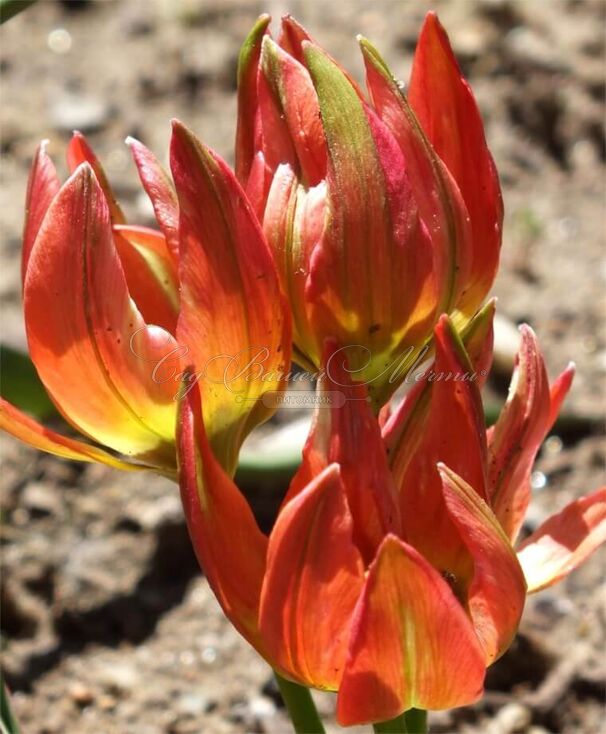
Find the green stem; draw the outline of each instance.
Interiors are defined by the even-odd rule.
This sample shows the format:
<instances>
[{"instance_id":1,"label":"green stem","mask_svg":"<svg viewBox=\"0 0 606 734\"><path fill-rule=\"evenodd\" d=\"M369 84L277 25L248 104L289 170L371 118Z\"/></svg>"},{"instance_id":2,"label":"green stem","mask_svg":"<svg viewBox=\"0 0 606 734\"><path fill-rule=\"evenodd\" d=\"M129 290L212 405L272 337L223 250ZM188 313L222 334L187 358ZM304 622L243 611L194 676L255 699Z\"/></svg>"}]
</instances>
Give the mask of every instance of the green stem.
<instances>
[{"instance_id":1,"label":"green stem","mask_svg":"<svg viewBox=\"0 0 606 734\"><path fill-rule=\"evenodd\" d=\"M281 677L278 673L274 671L278 686L286 707L291 719L296 734L325 734L325 730L319 717L309 689Z\"/></svg>"},{"instance_id":2,"label":"green stem","mask_svg":"<svg viewBox=\"0 0 606 734\"><path fill-rule=\"evenodd\" d=\"M427 734L427 712L419 709L412 708L397 717L387 721L376 723L373 726L375 734Z\"/></svg>"},{"instance_id":3,"label":"green stem","mask_svg":"<svg viewBox=\"0 0 606 734\"><path fill-rule=\"evenodd\" d=\"M376 734L408 734L408 730L406 724L406 714L404 713L393 719L373 724L373 729Z\"/></svg>"},{"instance_id":4,"label":"green stem","mask_svg":"<svg viewBox=\"0 0 606 734\"><path fill-rule=\"evenodd\" d=\"M408 734L427 734L428 729L427 726L427 711L419 709L411 708L404 714Z\"/></svg>"}]
</instances>

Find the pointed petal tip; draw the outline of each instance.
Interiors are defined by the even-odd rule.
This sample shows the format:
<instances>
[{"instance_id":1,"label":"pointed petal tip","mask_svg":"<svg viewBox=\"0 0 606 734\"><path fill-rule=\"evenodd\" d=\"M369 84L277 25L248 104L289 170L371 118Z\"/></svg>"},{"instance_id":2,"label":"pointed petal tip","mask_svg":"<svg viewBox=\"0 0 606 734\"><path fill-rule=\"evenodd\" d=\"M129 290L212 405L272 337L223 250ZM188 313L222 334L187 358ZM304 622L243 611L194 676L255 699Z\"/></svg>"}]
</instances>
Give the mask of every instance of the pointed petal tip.
<instances>
[{"instance_id":1,"label":"pointed petal tip","mask_svg":"<svg viewBox=\"0 0 606 734\"><path fill-rule=\"evenodd\" d=\"M536 334L532 327L528 324L524 322L518 325L518 329L520 333L524 336L531 338L536 338Z\"/></svg>"},{"instance_id":2,"label":"pointed petal tip","mask_svg":"<svg viewBox=\"0 0 606 734\"><path fill-rule=\"evenodd\" d=\"M436 467L440 475L444 479L455 479L456 475L444 462L438 461Z\"/></svg>"},{"instance_id":3,"label":"pointed petal tip","mask_svg":"<svg viewBox=\"0 0 606 734\"><path fill-rule=\"evenodd\" d=\"M261 63L263 63L264 59L268 56L272 58L279 58L280 54L284 52L269 34L265 34L261 42Z\"/></svg>"},{"instance_id":4,"label":"pointed petal tip","mask_svg":"<svg viewBox=\"0 0 606 734\"><path fill-rule=\"evenodd\" d=\"M64 185L73 184L77 182L94 180L97 181L94 170L90 163L87 161L83 161L77 165L77 166L67 180Z\"/></svg>"},{"instance_id":5,"label":"pointed petal tip","mask_svg":"<svg viewBox=\"0 0 606 734\"><path fill-rule=\"evenodd\" d=\"M422 32L426 29L430 30L435 33L436 32L445 32L441 22L440 21L437 12L434 10L430 10L425 15L422 28Z\"/></svg>"}]
</instances>

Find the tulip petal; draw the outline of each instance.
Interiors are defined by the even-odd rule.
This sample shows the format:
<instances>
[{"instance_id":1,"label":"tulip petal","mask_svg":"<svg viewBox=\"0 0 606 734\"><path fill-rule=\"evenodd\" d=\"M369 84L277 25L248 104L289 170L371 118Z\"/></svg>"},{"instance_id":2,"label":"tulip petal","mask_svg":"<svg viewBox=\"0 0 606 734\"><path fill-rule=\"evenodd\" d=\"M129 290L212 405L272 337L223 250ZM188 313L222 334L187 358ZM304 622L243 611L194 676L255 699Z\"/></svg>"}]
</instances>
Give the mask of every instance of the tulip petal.
<instances>
[{"instance_id":1,"label":"tulip petal","mask_svg":"<svg viewBox=\"0 0 606 734\"><path fill-rule=\"evenodd\" d=\"M26 211L23 234L22 261L22 280L24 280L31 251L36 237L48 208L50 204L60 187L60 183L55 167L46 151L48 140L43 140L38 147L37 151L32 163L28 180L26 199Z\"/></svg>"},{"instance_id":2,"label":"tulip petal","mask_svg":"<svg viewBox=\"0 0 606 734\"><path fill-rule=\"evenodd\" d=\"M566 506L561 512L551 517L534 532L519 546L518 557L528 584L528 593L537 592L559 581L587 559L598 547L606 542L606 487L603 487L586 496L582 497Z\"/></svg>"},{"instance_id":3,"label":"tulip petal","mask_svg":"<svg viewBox=\"0 0 606 734\"><path fill-rule=\"evenodd\" d=\"M179 302L179 290L178 277L175 262L168 248L165 236L151 229L139 226L115 225L113 229L115 243L124 271L129 291L146 323L158 325L172 334L175 334Z\"/></svg>"},{"instance_id":4,"label":"tulip petal","mask_svg":"<svg viewBox=\"0 0 606 734\"><path fill-rule=\"evenodd\" d=\"M178 229L179 220L178 201L172 181L153 153L139 141L129 136L125 140L130 149L142 184L153 206L158 224L164 235L170 252L176 263L178 259L179 234Z\"/></svg>"},{"instance_id":5,"label":"tulip petal","mask_svg":"<svg viewBox=\"0 0 606 734\"><path fill-rule=\"evenodd\" d=\"M472 252L472 234L466 207L456 183L427 140L403 92L376 49L365 39L359 39L365 63L368 87L374 106L383 122L389 127L404 155L407 174L419 209L419 213L431 236L434 261L433 273L436 277L437 313L450 312L455 305L465 286L470 272Z\"/></svg>"},{"instance_id":6,"label":"tulip petal","mask_svg":"<svg viewBox=\"0 0 606 734\"><path fill-rule=\"evenodd\" d=\"M265 75L260 73L257 86L259 119L258 124L258 135L257 146L262 151L265 164L272 176L280 164L286 163L298 168L296 152L284 115L281 109L279 101L273 93L269 83ZM265 47L267 42L265 40L263 46Z\"/></svg>"},{"instance_id":7,"label":"tulip petal","mask_svg":"<svg viewBox=\"0 0 606 734\"><path fill-rule=\"evenodd\" d=\"M459 532L460 536L470 553L473 561L473 572L466 589L461 588L459 579L449 576L445 577L456 592L461 591L474 624L476 633L485 652L487 666L499 657L510 645L518 627L526 596L526 586L523 573L515 553L494 514L473 488L443 465L439 465L446 507Z\"/></svg>"},{"instance_id":8,"label":"tulip petal","mask_svg":"<svg viewBox=\"0 0 606 734\"><path fill-rule=\"evenodd\" d=\"M173 399L177 386L154 379L156 363L177 349L173 338L159 327L147 327L130 298L121 264L114 245L106 199L90 166L85 162L65 183L50 206L30 257L24 288L24 311L30 355L48 392L67 420L93 439L124 454L174 465L174 452L169 448L174 439L175 403Z\"/></svg>"},{"instance_id":9,"label":"tulip petal","mask_svg":"<svg viewBox=\"0 0 606 734\"><path fill-rule=\"evenodd\" d=\"M268 37L264 37L261 60L261 67L274 96L278 100L282 116L288 128L289 136L293 142L297 158L301 171L304 185L315 186L323 180L326 174L327 158L326 141L323 132L318 99L309 74L305 67L285 52Z\"/></svg>"},{"instance_id":10,"label":"tulip petal","mask_svg":"<svg viewBox=\"0 0 606 734\"><path fill-rule=\"evenodd\" d=\"M317 405L310 434L304 447L302 464L292 481L285 502L304 490L322 470L334 462L339 465L348 503L353 519L353 538L367 565L371 561L385 535L391 532L398 534L401 528L396 490L389 468L385 448L377 420L369 403L366 386L353 383L347 362L347 350L340 350L327 339L322 365L326 375L317 384ZM360 446L364 451L364 461L360 461Z\"/></svg>"},{"instance_id":11,"label":"tulip petal","mask_svg":"<svg viewBox=\"0 0 606 734\"><path fill-rule=\"evenodd\" d=\"M95 174L97 181L105 195L109 209L112 224L121 224L125 223L126 219L112 190L104 170L100 162L85 137L80 132L75 131L71 139L67 149L67 160L70 173L73 173L81 164L85 162L89 163Z\"/></svg>"},{"instance_id":12,"label":"tulip petal","mask_svg":"<svg viewBox=\"0 0 606 734\"><path fill-rule=\"evenodd\" d=\"M465 479L482 498L486 497L486 479L485 475L486 447L483 411L478 387L473 378L474 371L461 342L448 317L442 316L435 330L436 359L433 366L426 374L427 391L418 395L417 403L410 411L396 449L396 453L391 455L392 467L400 494L400 509L403 527L403 537L422 552L433 565L462 579L470 578L471 570L471 558L445 507L440 476L436 468L438 462L444 462Z\"/></svg>"},{"instance_id":13,"label":"tulip petal","mask_svg":"<svg viewBox=\"0 0 606 734\"><path fill-rule=\"evenodd\" d=\"M279 44L284 50L300 63L305 64L305 57L303 47L304 42L312 42L312 39L305 29L291 15L287 14L282 17L280 32Z\"/></svg>"},{"instance_id":14,"label":"tulip petal","mask_svg":"<svg viewBox=\"0 0 606 734\"><path fill-rule=\"evenodd\" d=\"M389 380L389 364L401 354L403 342L408 347L423 339L434 320L435 297L426 287L431 270L431 250L425 228L421 226L405 169L405 161L390 132L363 100L337 65L318 47L305 41L304 46L307 64L319 99L323 125L329 151L327 220L322 239L313 250L306 294L311 320L317 333L336 337L341 345L358 344L362 347L357 358L350 354L352 370L365 364L365 371L357 376L369 385L369 393L378 408L398 386Z\"/></svg>"},{"instance_id":15,"label":"tulip petal","mask_svg":"<svg viewBox=\"0 0 606 734\"><path fill-rule=\"evenodd\" d=\"M250 507L241 493L216 459L208 441L203 420L198 384L187 384L188 390L181 400L177 425L177 448L180 491L190 536L199 562L224 612L238 630L261 654L266 654L259 634L258 625L259 602L265 566L267 539L259 530Z\"/></svg>"},{"instance_id":16,"label":"tulip petal","mask_svg":"<svg viewBox=\"0 0 606 734\"><path fill-rule=\"evenodd\" d=\"M490 504L511 541L515 541L531 498L530 476L532 465L541 443L550 427L552 409L547 375L536 337L530 327L523 325L521 329L521 343L506 403L496 423L488 432L489 462L489 475L488 480ZM556 384L553 404L561 402L565 386L571 377L569 369L566 377Z\"/></svg>"},{"instance_id":17,"label":"tulip petal","mask_svg":"<svg viewBox=\"0 0 606 734\"><path fill-rule=\"evenodd\" d=\"M258 135L258 107L257 84L261 46L264 37L268 32L268 26L271 19L269 15L263 13L257 20L240 49L237 73L238 105L238 116L236 138L236 163L235 167L236 175L242 186L246 187L256 153L256 139Z\"/></svg>"},{"instance_id":18,"label":"tulip petal","mask_svg":"<svg viewBox=\"0 0 606 734\"><path fill-rule=\"evenodd\" d=\"M353 523L337 464L328 467L291 501L287 503L279 515L270 537L267 555L267 570L261 595L260 628L271 659L290 676L309 686L331 690L338 689L347 650L351 616L364 582L364 564L353 539Z\"/></svg>"},{"instance_id":19,"label":"tulip petal","mask_svg":"<svg viewBox=\"0 0 606 734\"><path fill-rule=\"evenodd\" d=\"M485 671L484 655L467 615L445 580L415 549L391 535L385 539L375 562L370 567L363 592L357 605L351 635L351 645L337 699L337 719L342 726L388 720L413 707L425 709L445 709L472 703L481 696Z\"/></svg>"},{"instance_id":20,"label":"tulip petal","mask_svg":"<svg viewBox=\"0 0 606 734\"><path fill-rule=\"evenodd\" d=\"M575 363L571 362L561 374L556 379L550 387L550 409L548 421L548 431L552 429L558 417L564 400L570 390L576 369Z\"/></svg>"},{"instance_id":21,"label":"tulip petal","mask_svg":"<svg viewBox=\"0 0 606 734\"><path fill-rule=\"evenodd\" d=\"M279 41L280 47L293 57L297 61L303 65L307 65L306 54L305 49L306 43L315 44L314 40L302 25L289 14L287 12L282 18ZM342 73L356 92L360 99L365 98L359 86L353 77L333 58L323 51L326 56Z\"/></svg>"},{"instance_id":22,"label":"tulip petal","mask_svg":"<svg viewBox=\"0 0 606 734\"><path fill-rule=\"evenodd\" d=\"M279 270L283 289L291 306L293 319L293 339L298 351L292 356L303 366L313 370L313 365L300 360L300 353L316 358L319 364L321 355L321 335L317 334L310 323L306 291L309 272L309 260L315 246L321 239L324 231L327 207L325 182L309 189L300 185L292 168L287 164L281 164L276 171L268 194L263 221L263 229Z\"/></svg>"},{"instance_id":23,"label":"tulip petal","mask_svg":"<svg viewBox=\"0 0 606 734\"><path fill-rule=\"evenodd\" d=\"M485 384L491 369L493 358L494 334L494 320L496 309L496 299L490 299L461 330L461 338L466 352L473 367L477 385L481 389Z\"/></svg>"},{"instance_id":24,"label":"tulip petal","mask_svg":"<svg viewBox=\"0 0 606 734\"><path fill-rule=\"evenodd\" d=\"M180 203L180 258L181 308L177 329L178 341L189 349L188 359L204 377L202 388L205 422L214 453L229 473L235 471L239 447L249 431L272 414L277 406L270 401L263 401L264 394L281 388L290 363L290 317L287 304L281 292L277 272L268 246L244 193L226 164L202 144L181 123L174 121L171 148L171 165Z\"/></svg>"},{"instance_id":25,"label":"tulip petal","mask_svg":"<svg viewBox=\"0 0 606 734\"><path fill-rule=\"evenodd\" d=\"M425 373L420 373L418 378L409 373L404 380L412 387L396 410L386 415L382 428L383 438L387 448L394 474L400 481L402 469L408 461L405 447L408 440L408 432L413 422L418 426L422 424L429 406L428 398L423 396L431 390L431 383L423 379ZM492 360L494 333L493 325L496 301L493 299L486 304L460 332L461 340L473 369L478 387L482 387L487 378ZM428 351L427 347L419 355L415 367L424 359ZM432 370L436 372L435 365L432 365Z\"/></svg>"},{"instance_id":26,"label":"tulip petal","mask_svg":"<svg viewBox=\"0 0 606 734\"><path fill-rule=\"evenodd\" d=\"M465 313L473 313L490 289L497 270L501 241L503 210L500 188L495 166L486 144L481 117L471 89L463 77L453 53L446 33L434 13L429 12L420 34L414 58L407 98L428 139L458 184L470 216L473 236L472 268L466 291L458 306Z\"/></svg>"},{"instance_id":27,"label":"tulip petal","mask_svg":"<svg viewBox=\"0 0 606 734\"><path fill-rule=\"evenodd\" d=\"M157 470L153 467L127 462L120 459L97 447L78 440L63 436L37 422L0 397L0 429L29 445L37 449L69 460L98 463L104 464L113 468L126 471Z\"/></svg>"}]
</instances>

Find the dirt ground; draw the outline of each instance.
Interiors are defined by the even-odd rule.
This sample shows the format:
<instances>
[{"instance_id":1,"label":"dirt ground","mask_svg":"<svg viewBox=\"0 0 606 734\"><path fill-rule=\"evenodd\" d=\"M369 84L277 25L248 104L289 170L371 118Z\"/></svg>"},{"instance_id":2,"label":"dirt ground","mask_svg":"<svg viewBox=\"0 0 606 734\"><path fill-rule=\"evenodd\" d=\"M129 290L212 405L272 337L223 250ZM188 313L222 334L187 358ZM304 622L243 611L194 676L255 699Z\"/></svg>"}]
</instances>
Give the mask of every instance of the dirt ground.
<instances>
[{"instance_id":1,"label":"dirt ground","mask_svg":"<svg viewBox=\"0 0 606 734\"><path fill-rule=\"evenodd\" d=\"M50 151L64 171L64 148L73 127L87 132L133 222L149 222L150 209L140 192L123 138L133 134L165 158L171 117L179 117L231 162L235 123L235 70L238 47L259 12L293 13L323 45L361 77L355 34L362 33L375 42L401 78L407 78L416 36L426 9L437 8L479 99L504 189L506 220L502 267L495 289L501 311L514 322L528 321L539 333L553 376L573 358L579 370L567 408L585 420L601 416L606 339L603 320L605 153L604 127L605 3L599 0L492 0L360 2L355 1L135 0L88 2L44 0L0 29L1 232L0 290L3 341L24 347L19 280L20 228L28 164L40 138L50 138ZM2 652L4 668L24 734L286 734L290 730L268 668L226 622L193 559L175 487L162 478L121 475L105 468L64 463L2 438ZM476 706L431 716L433 732L598 734L604 729L606 600L603 553L560 585L529 600L519 636L508 654L490 669L486 697ZM553 511L603 481L604 440L587 423L549 439L540 457L535 478L536 494L526 527L529 531ZM275 488L256 487L257 505L273 505L277 495ZM317 698L332 732L334 699L325 694Z\"/></svg>"}]
</instances>

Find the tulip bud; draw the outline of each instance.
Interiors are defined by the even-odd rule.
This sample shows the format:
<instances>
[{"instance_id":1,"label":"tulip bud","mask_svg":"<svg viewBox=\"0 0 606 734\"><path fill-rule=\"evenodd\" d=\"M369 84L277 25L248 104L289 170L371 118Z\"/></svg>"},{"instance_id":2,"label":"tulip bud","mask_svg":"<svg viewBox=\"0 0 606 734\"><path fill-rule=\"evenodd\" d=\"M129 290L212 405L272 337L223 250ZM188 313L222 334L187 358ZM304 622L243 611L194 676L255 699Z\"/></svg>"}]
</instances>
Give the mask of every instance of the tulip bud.
<instances>
[{"instance_id":1,"label":"tulip bud","mask_svg":"<svg viewBox=\"0 0 606 734\"><path fill-rule=\"evenodd\" d=\"M286 16L278 44L267 33L267 19L260 20L243 46L239 74L240 79L237 172L263 223L266 237L276 256L284 289L291 303L294 323L295 358L303 365L319 367L324 339L329 338L345 349L354 380L365 383L376 409L385 403L426 344L441 313L452 313L459 327L476 312L492 283L500 244L500 202L497 177L484 141L478 110L435 16L429 15L421 35L410 102L374 48L362 38L360 42L365 60L370 101L346 72L320 48L294 20ZM427 62L428 47L438 43L442 62L452 83L448 91L439 86L440 66ZM467 170L459 164L463 146L483 173L473 186ZM457 113L447 131L438 124L451 107ZM425 129L413 111L413 100L425 123ZM465 131L470 124L474 130L474 139ZM433 85L431 93L424 97L423 90Z\"/></svg>"}]
</instances>

